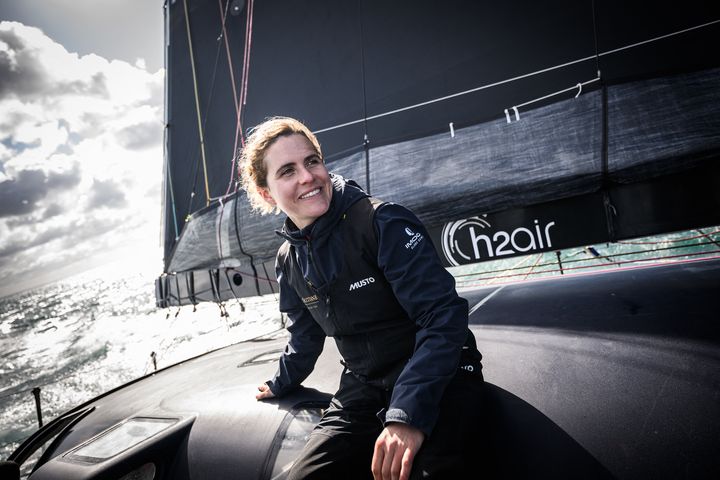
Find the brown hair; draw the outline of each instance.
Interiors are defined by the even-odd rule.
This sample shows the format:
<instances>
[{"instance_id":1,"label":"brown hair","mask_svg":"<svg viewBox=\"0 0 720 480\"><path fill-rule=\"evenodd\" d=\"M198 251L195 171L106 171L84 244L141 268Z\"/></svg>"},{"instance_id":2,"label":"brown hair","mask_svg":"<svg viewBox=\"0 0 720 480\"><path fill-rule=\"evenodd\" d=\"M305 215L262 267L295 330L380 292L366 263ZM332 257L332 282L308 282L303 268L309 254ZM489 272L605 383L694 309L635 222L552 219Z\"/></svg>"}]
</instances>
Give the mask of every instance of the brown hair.
<instances>
[{"instance_id":1,"label":"brown hair","mask_svg":"<svg viewBox=\"0 0 720 480\"><path fill-rule=\"evenodd\" d=\"M267 188L267 169L264 161L265 155L270 146L280 137L298 134L305 136L312 145L317 154L322 158L320 145L316 137L304 124L297 120L289 117L272 117L252 129L242 151L239 172L243 189L246 191L252 208L264 214L279 211L277 207L267 202L259 192L259 188Z\"/></svg>"}]
</instances>

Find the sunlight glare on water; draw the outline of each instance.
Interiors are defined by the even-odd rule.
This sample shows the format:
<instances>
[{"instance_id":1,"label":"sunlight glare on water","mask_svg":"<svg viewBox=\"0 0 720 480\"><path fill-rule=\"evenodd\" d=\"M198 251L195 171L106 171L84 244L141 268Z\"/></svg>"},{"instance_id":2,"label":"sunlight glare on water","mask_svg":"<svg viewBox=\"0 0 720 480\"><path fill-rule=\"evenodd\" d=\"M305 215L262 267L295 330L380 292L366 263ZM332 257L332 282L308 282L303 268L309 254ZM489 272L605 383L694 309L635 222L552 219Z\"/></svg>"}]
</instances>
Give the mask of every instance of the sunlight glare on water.
<instances>
[{"instance_id":1,"label":"sunlight glare on water","mask_svg":"<svg viewBox=\"0 0 720 480\"><path fill-rule=\"evenodd\" d=\"M162 368L217 348L278 330L282 326L276 298L272 296L243 299L244 309L234 300L225 304L229 317L222 317L216 304L200 304L194 312L192 307L159 310L155 307L153 273L130 272L110 266L77 276L67 280L0 299L0 452L0 459L4 459L38 427L32 388L40 386L43 419L45 423L73 407L117 386L153 371L152 352L156 355L157 368Z\"/></svg>"}]
</instances>

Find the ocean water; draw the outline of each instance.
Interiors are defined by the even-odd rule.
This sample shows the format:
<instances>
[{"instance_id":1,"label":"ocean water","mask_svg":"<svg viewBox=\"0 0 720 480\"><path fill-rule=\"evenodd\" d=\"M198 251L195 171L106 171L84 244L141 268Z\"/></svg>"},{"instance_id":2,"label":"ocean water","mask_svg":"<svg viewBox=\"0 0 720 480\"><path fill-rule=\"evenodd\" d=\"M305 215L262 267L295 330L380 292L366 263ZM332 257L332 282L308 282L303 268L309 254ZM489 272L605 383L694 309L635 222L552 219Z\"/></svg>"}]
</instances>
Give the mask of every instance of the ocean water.
<instances>
[{"instance_id":1,"label":"ocean water","mask_svg":"<svg viewBox=\"0 0 720 480\"><path fill-rule=\"evenodd\" d=\"M150 353L154 352L158 369L217 348L278 330L282 326L276 298L272 296L253 298L227 302L228 317L222 317L216 304L200 304L194 312L192 306L160 310L155 307L153 275L140 273L115 279L102 270L0 299L0 459L6 459L18 445L38 428L38 421L32 388L40 387L42 419L46 423L69 409L106 391L154 371Z\"/></svg>"}]
</instances>

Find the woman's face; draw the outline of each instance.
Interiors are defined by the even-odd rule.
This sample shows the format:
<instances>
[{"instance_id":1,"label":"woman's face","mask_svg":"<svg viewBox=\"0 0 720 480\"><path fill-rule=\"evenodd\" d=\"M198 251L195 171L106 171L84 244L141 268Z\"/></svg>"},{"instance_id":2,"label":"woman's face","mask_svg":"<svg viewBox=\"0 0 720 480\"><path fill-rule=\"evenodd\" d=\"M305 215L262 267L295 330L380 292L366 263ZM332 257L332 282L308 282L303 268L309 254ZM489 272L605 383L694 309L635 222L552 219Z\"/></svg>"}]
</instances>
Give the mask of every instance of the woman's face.
<instances>
[{"instance_id":1,"label":"woman's face","mask_svg":"<svg viewBox=\"0 0 720 480\"><path fill-rule=\"evenodd\" d=\"M279 137L266 151L264 161L267 172L267 188L260 188L260 193L266 201L278 207L301 229L309 225L328 210L332 196L332 184L327 170L322 160L306 137L300 133Z\"/></svg>"}]
</instances>

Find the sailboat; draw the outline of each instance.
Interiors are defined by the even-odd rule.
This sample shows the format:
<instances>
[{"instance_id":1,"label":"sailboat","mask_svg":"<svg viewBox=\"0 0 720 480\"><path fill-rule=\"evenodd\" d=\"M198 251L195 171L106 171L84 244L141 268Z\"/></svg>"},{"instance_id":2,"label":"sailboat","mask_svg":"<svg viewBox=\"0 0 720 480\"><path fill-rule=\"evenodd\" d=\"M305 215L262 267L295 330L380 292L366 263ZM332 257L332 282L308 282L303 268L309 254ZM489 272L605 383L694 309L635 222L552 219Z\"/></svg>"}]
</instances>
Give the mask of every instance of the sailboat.
<instances>
[{"instance_id":1,"label":"sailboat","mask_svg":"<svg viewBox=\"0 0 720 480\"><path fill-rule=\"evenodd\" d=\"M271 115L298 117L317 134L329 169L360 184L375 197L409 206L427 226L441 259L449 267L720 224L720 58L714 45L720 36L720 5L698 0L681 3L626 1L473 2L468 0L386 2L165 0L166 111L163 213L164 271L154 284L159 308L276 294L274 259L282 217L254 215L237 181L237 158L248 130ZM484 357L487 397L478 434L490 439L488 457L478 461L478 476L513 478L719 478L720 469L720 327L719 323L720 257L707 260L462 290L471 307L470 323ZM6 471L25 465L32 479L114 479L283 478L336 388L341 369L337 351L331 341L304 386L283 399L256 403L255 386L273 375L285 338L267 338L226 347L157 371L80 405L44 426L13 453Z\"/></svg>"}]
</instances>

